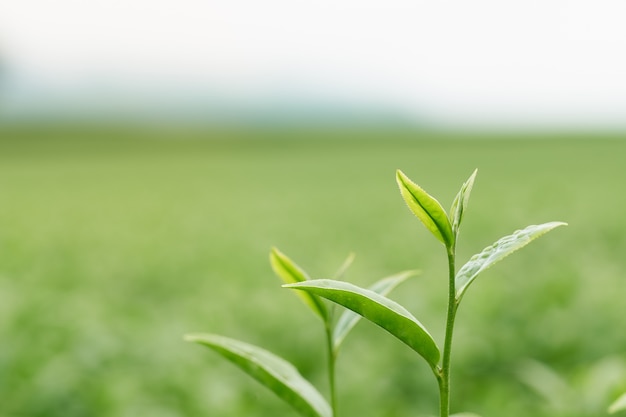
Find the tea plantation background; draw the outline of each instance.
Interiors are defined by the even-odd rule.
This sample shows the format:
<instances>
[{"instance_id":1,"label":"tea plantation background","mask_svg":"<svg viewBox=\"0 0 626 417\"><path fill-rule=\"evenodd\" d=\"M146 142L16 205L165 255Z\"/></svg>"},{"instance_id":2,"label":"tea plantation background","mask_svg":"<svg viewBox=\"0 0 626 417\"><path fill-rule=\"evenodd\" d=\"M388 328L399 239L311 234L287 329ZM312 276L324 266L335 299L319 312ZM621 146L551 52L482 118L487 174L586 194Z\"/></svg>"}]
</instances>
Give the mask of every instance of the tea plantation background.
<instances>
[{"instance_id":1,"label":"tea plantation background","mask_svg":"<svg viewBox=\"0 0 626 417\"><path fill-rule=\"evenodd\" d=\"M472 411L484 416L601 416L612 399L626 389L626 200L625 141L618 135L566 135L554 136L431 134L401 129L168 129L29 127L0 127L0 416L125 416L294 416L290 408L215 353L181 340L186 332L210 331L255 343L286 357L326 393L322 326L291 292L281 288L268 263L269 248L277 246L316 277L329 277L351 251L357 259L345 278L362 286L398 271L417 268L423 272L390 295L413 312L442 344L446 300L446 263L443 248L405 207L393 178L398 167L447 206L474 168L480 169L458 244L460 263L497 239L527 225L559 220L569 223L484 273L467 293L458 315L453 355L452 412ZM438 405L435 379L418 355L365 321L348 337L338 361L339 408L342 416L434 416Z\"/></svg>"}]
</instances>

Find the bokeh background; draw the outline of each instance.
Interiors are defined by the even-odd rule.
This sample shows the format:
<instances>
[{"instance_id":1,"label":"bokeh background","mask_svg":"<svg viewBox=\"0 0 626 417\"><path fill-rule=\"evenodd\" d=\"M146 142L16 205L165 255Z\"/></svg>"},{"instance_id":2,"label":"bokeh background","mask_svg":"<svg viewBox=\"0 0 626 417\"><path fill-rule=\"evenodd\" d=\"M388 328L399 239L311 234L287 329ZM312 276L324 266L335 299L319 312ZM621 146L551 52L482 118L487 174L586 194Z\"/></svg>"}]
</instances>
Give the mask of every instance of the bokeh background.
<instances>
[{"instance_id":1,"label":"bokeh background","mask_svg":"<svg viewBox=\"0 0 626 417\"><path fill-rule=\"evenodd\" d=\"M258 344L288 358L326 394L322 325L293 294L281 288L268 263L269 249L276 245L315 277L330 277L351 251L357 259L345 278L362 286L402 270L419 268L422 272L390 296L412 311L442 344L446 300L445 252L405 207L395 184L394 171L400 168L448 207L463 181L478 167L479 172L458 246L460 263L500 237L526 225L558 220L569 223L484 273L467 293L458 316L453 357L453 411L471 411L486 416L598 417L626 386L625 278L626 88L626 7L620 1L465 2L385 1L144 1L1 0L0 5L0 416L286 416L294 413L268 391L210 351L183 342L182 334L207 330ZM338 363L339 407L341 416L426 416L437 414L437 386L425 364L410 350L368 323L361 323L346 342Z\"/></svg>"}]
</instances>

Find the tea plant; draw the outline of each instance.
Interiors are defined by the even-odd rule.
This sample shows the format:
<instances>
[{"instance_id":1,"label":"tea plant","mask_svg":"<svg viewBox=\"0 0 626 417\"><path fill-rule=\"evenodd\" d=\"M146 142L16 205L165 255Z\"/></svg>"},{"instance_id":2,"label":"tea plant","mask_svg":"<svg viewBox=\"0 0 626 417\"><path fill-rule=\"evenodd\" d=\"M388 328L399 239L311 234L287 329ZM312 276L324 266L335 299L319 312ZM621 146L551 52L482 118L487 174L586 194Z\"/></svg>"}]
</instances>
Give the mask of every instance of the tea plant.
<instances>
[{"instance_id":1,"label":"tea plant","mask_svg":"<svg viewBox=\"0 0 626 417\"><path fill-rule=\"evenodd\" d=\"M322 320L325 325L331 404L287 362L260 348L217 335L203 334L187 335L186 340L203 344L219 352L276 393L304 415L314 417L337 417L334 369L338 348L345 336L361 316L381 327L411 348L427 362L438 384L440 417L450 417L450 379L452 340L456 315L461 301L467 289L479 274L513 252L523 247L540 236L566 223L552 222L529 226L502 238L472 257L457 272L456 265L456 247L460 226L466 210L477 171L473 172L454 199L448 214L439 202L398 170L395 177L402 196L410 210L443 245L446 251L448 267L448 303L443 351L439 347L425 327L404 307L386 297L388 292L412 272L406 272L380 282L367 289L336 279L311 279L287 257L274 248L271 253L270 258L274 271L286 282L283 287L298 290L298 294ZM347 309L336 323L333 319L332 307L324 303L324 298ZM469 416L473 414L463 413L455 416ZM344 266L350 265L350 257ZM346 269L342 267L338 276Z\"/></svg>"},{"instance_id":2,"label":"tea plant","mask_svg":"<svg viewBox=\"0 0 626 417\"><path fill-rule=\"evenodd\" d=\"M185 336L186 340L204 345L215 350L233 362L253 377L273 391L303 415L314 417L331 417L337 415L337 406L335 382L335 363L342 343L349 332L357 324L361 317L350 310L344 310L339 319L335 320L335 305L327 305L320 297L299 291L300 297L322 321L324 326L330 396L330 406L322 395L305 379L300 375L294 366L284 359L259 347L214 334L192 334ZM308 274L286 255L274 247L270 253L270 262L275 274L287 284L311 280ZM405 271L380 280L368 288L374 293L385 295L406 279L418 273L418 271ZM351 253L334 275L335 279L340 279L355 259Z\"/></svg>"}]
</instances>

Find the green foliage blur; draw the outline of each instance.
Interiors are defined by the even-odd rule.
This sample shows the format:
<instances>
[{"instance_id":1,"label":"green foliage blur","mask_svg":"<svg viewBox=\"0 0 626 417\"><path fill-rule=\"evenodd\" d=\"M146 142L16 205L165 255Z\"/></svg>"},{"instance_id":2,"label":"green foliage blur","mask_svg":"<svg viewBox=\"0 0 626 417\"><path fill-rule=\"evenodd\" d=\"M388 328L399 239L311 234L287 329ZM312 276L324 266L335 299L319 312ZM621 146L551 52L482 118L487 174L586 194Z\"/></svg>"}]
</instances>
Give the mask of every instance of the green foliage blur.
<instances>
[{"instance_id":1,"label":"green foliage blur","mask_svg":"<svg viewBox=\"0 0 626 417\"><path fill-rule=\"evenodd\" d=\"M293 416L291 408L216 354L183 342L183 333L211 331L262 346L290 360L326 394L322 325L274 276L267 257L273 245L286 251L315 278L329 278L351 250L358 255L345 280L364 286L400 270L421 269L423 274L406 282L390 296L408 308L442 344L447 286L444 254L439 245L408 212L395 184L395 170L400 168L448 207L462 182L477 166L480 170L457 245L459 265L502 236L527 225L560 219L570 225L491 269L466 294L458 316L453 351L452 412L470 410L484 416L578 417L603 415L609 403L626 389L626 294L625 137L580 135L555 136L431 134L402 129L200 129L182 128L6 127L0 127L0 416L152 416ZM409 349L369 323L362 323L345 342L337 370L340 415L393 417L437 414L437 388L426 365Z\"/></svg>"}]
</instances>

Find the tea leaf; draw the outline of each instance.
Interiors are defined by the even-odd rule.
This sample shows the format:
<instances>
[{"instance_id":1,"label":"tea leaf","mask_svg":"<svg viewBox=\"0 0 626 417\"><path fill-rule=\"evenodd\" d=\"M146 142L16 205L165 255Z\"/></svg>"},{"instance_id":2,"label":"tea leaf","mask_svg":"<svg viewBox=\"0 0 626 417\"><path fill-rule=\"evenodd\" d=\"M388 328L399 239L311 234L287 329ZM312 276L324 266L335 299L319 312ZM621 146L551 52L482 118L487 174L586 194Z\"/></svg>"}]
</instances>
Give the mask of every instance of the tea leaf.
<instances>
[{"instance_id":1,"label":"tea leaf","mask_svg":"<svg viewBox=\"0 0 626 417\"><path fill-rule=\"evenodd\" d=\"M616 400L612 403L608 410L608 412L612 414L617 412L620 411L626 410L626 393L624 393Z\"/></svg>"},{"instance_id":2,"label":"tea leaf","mask_svg":"<svg viewBox=\"0 0 626 417\"><path fill-rule=\"evenodd\" d=\"M306 291L328 299L357 313L383 328L410 347L423 357L434 370L440 358L440 351L431 336L419 321L410 314L404 307L389 299L370 290L364 289L346 282L322 279L284 285L284 287Z\"/></svg>"},{"instance_id":3,"label":"tea leaf","mask_svg":"<svg viewBox=\"0 0 626 417\"><path fill-rule=\"evenodd\" d=\"M442 242L448 247L453 246L454 238L449 220L447 215L440 203L407 177L402 171L398 170L396 174L396 179L400 189L401 194L409 208L431 232Z\"/></svg>"},{"instance_id":4,"label":"tea leaf","mask_svg":"<svg viewBox=\"0 0 626 417\"><path fill-rule=\"evenodd\" d=\"M271 390L304 416L309 417L332 417L332 412L327 402L317 390L305 379L301 375L293 365L281 358L261 348L236 340L213 334L191 334L185 336L185 341L194 342L206 346L214 350L238 366L252 377Z\"/></svg>"},{"instance_id":5,"label":"tea leaf","mask_svg":"<svg viewBox=\"0 0 626 417\"><path fill-rule=\"evenodd\" d=\"M342 342L350 331L358 322L361 318L361 316L351 310L345 310L337 322L333 334L333 347L335 352L337 352ZM395 287L410 277L416 275L419 271L406 271L389 277L381 279L368 288L371 291L384 296L391 292Z\"/></svg>"},{"instance_id":6,"label":"tea leaf","mask_svg":"<svg viewBox=\"0 0 626 417\"><path fill-rule=\"evenodd\" d=\"M469 261L457 272L455 280L456 296L457 303L459 302L467 288L480 273L510 254L526 245L535 239L555 228L567 224L562 222L551 222L539 225L531 225L522 230L518 230L511 235L502 238L492 245L485 248L482 252L471 257Z\"/></svg>"},{"instance_id":7,"label":"tea leaf","mask_svg":"<svg viewBox=\"0 0 626 417\"><path fill-rule=\"evenodd\" d=\"M289 258L284 254L275 248L272 248L270 254L270 261L272 268L278 277L282 279L283 282L287 284L305 281L310 279L304 270L303 270ZM316 313L325 321L328 320L328 312L326 306L320 298L312 294L303 292L299 292L298 296Z\"/></svg>"},{"instance_id":8,"label":"tea leaf","mask_svg":"<svg viewBox=\"0 0 626 417\"><path fill-rule=\"evenodd\" d=\"M477 172L477 168L463 185L454 200L450 210L450 221L453 235L456 238L462 219L464 213L467 206L473 185Z\"/></svg>"},{"instance_id":9,"label":"tea leaf","mask_svg":"<svg viewBox=\"0 0 626 417\"><path fill-rule=\"evenodd\" d=\"M339 279L343 277L343 276L347 270L352 264L355 258L355 254L351 252L348 256L344 261L340 267L335 273L333 277L335 279Z\"/></svg>"}]
</instances>

